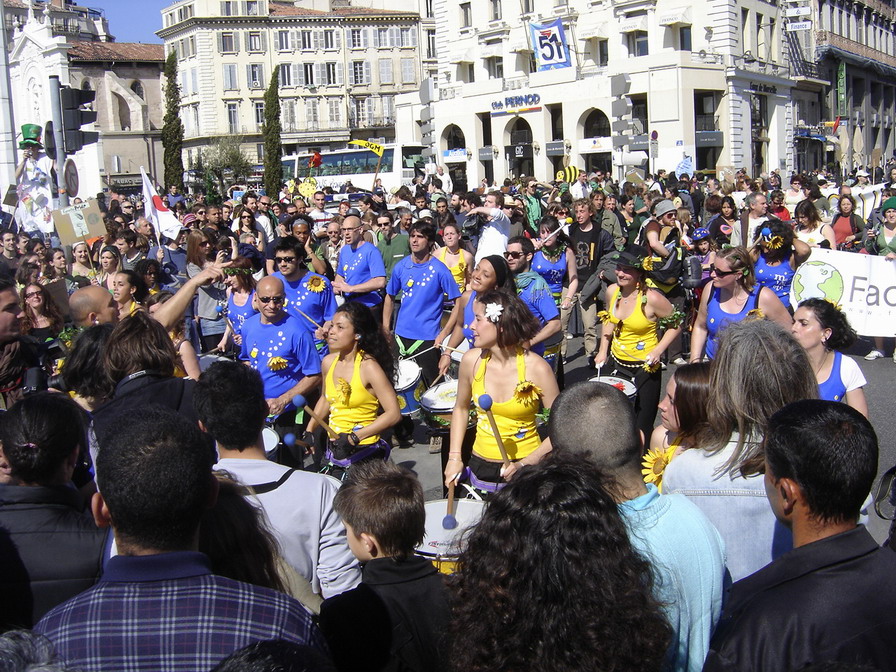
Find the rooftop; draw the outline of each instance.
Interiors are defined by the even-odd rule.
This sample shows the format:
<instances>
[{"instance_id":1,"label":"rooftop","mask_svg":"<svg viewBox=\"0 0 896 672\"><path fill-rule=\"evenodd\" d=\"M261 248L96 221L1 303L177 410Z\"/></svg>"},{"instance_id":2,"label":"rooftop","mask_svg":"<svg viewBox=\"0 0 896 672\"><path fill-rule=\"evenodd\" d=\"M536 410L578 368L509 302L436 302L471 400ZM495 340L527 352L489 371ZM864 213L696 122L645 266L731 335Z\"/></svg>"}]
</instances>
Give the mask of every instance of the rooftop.
<instances>
[{"instance_id":1,"label":"rooftop","mask_svg":"<svg viewBox=\"0 0 896 672\"><path fill-rule=\"evenodd\" d=\"M346 17L365 16L388 16L390 15L399 16L412 14L416 16L416 12L411 11L376 9L365 7L342 7L329 12L298 7L290 3L275 2L273 1L269 3L269 10L270 16L342 16Z\"/></svg>"},{"instance_id":2,"label":"rooftop","mask_svg":"<svg viewBox=\"0 0 896 672\"><path fill-rule=\"evenodd\" d=\"M87 61L156 61L161 62L165 60L164 45L160 44L128 43L118 42L75 42L69 50L69 56L72 60Z\"/></svg>"}]
</instances>

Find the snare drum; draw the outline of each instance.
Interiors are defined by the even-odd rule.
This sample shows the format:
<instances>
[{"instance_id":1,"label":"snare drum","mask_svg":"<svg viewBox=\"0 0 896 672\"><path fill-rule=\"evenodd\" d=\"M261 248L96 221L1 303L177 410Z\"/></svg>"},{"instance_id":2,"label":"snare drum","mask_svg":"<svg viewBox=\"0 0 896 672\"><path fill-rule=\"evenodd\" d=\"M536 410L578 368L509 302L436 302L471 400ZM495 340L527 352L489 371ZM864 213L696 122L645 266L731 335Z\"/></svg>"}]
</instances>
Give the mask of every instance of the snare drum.
<instances>
[{"instance_id":1,"label":"snare drum","mask_svg":"<svg viewBox=\"0 0 896 672\"><path fill-rule=\"evenodd\" d=\"M198 358L201 372L205 372L213 363L221 361L228 362L235 361L232 357L223 356L219 354L205 353L199 355Z\"/></svg>"},{"instance_id":2,"label":"snare drum","mask_svg":"<svg viewBox=\"0 0 896 672\"><path fill-rule=\"evenodd\" d=\"M617 388L624 393L633 405L636 401L638 392L634 383L628 379L615 376L599 376L588 379L592 382L598 382L607 384Z\"/></svg>"},{"instance_id":3,"label":"snare drum","mask_svg":"<svg viewBox=\"0 0 896 672\"><path fill-rule=\"evenodd\" d=\"M453 529L444 529L442 524L447 512L447 499L425 502L425 534L422 544L414 550L417 555L431 560L437 569L444 574L453 574L462 548L463 535L478 523L484 509L484 502L475 500L455 499L455 509L454 514L458 525Z\"/></svg>"},{"instance_id":4,"label":"snare drum","mask_svg":"<svg viewBox=\"0 0 896 672\"><path fill-rule=\"evenodd\" d=\"M451 361L448 369L446 373L446 378L457 380L459 377L459 370L461 361L465 353L469 350L470 346L466 338L464 338L455 350L450 351L450 355Z\"/></svg>"},{"instance_id":5,"label":"snare drum","mask_svg":"<svg viewBox=\"0 0 896 672\"><path fill-rule=\"evenodd\" d=\"M557 375L560 358L561 347L565 337L562 331L548 339L544 344L544 351L543 358L551 367L555 375Z\"/></svg>"},{"instance_id":6,"label":"snare drum","mask_svg":"<svg viewBox=\"0 0 896 672\"><path fill-rule=\"evenodd\" d=\"M421 367L411 360L399 360L397 368L397 381L395 387L398 398L399 407L402 415L413 416L417 415L420 407L419 401L424 391Z\"/></svg>"},{"instance_id":7,"label":"snare drum","mask_svg":"<svg viewBox=\"0 0 896 672\"><path fill-rule=\"evenodd\" d=\"M269 459L273 459L274 454L275 455L280 443L280 437L274 429L270 427L264 427L262 430L262 439L265 452Z\"/></svg>"},{"instance_id":8,"label":"snare drum","mask_svg":"<svg viewBox=\"0 0 896 672\"><path fill-rule=\"evenodd\" d=\"M458 382L454 380L438 384L428 389L420 398L421 416L425 424L436 433L446 434L450 432L453 410L456 402ZM471 408L468 424L468 428L475 425L475 411Z\"/></svg>"}]
</instances>

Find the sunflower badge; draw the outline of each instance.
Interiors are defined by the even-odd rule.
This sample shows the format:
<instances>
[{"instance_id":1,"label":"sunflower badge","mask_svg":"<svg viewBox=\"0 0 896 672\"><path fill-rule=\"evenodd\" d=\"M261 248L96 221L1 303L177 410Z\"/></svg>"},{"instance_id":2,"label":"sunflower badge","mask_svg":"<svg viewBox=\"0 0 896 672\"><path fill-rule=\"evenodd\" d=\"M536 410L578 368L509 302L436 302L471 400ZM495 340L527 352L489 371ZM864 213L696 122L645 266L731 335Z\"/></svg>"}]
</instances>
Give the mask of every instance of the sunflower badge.
<instances>
[{"instance_id":1,"label":"sunflower badge","mask_svg":"<svg viewBox=\"0 0 896 672\"><path fill-rule=\"evenodd\" d=\"M658 361L652 363L645 361L641 368L648 373L653 373L660 369L662 364Z\"/></svg>"},{"instance_id":2,"label":"sunflower badge","mask_svg":"<svg viewBox=\"0 0 896 672\"><path fill-rule=\"evenodd\" d=\"M747 313L746 316L747 319L764 319L765 315L763 311L759 308L754 308Z\"/></svg>"},{"instance_id":3,"label":"sunflower badge","mask_svg":"<svg viewBox=\"0 0 896 672\"><path fill-rule=\"evenodd\" d=\"M517 385L514 391L514 398L519 402L526 405L533 405L538 401L542 394L542 389L530 381L524 380Z\"/></svg>"},{"instance_id":4,"label":"sunflower badge","mask_svg":"<svg viewBox=\"0 0 896 672\"><path fill-rule=\"evenodd\" d=\"M652 271L654 268L654 257L645 257L642 262L642 269L646 271Z\"/></svg>"},{"instance_id":5,"label":"sunflower badge","mask_svg":"<svg viewBox=\"0 0 896 672\"><path fill-rule=\"evenodd\" d=\"M336 382L336 399L338 404L342 406L348 406L351 393L351 384L345 379L340 377Z\"/></svg>"},{"instance_id":6,"label":"sunflower badge","mask_svg":"<svg viewBox=\"0 0 896 672\"><path fill-rule=\"evenodd\" d=\"M270 370L275 371L279 371L285 369L287 366L287 361L282 357L277 356L270 358L267 365Z\"/></svg>"},{"instance_id":7,"label":"sunflower badge","mask_svg":"<svg viewBox=\"0 0 896 672\"><path fill-rule=\"evenodd\" d=\"M602 322L602 323L608 321L611 317L609 311L605 310L601 310L596 314L597 321Z\"/></svg>"},{"instance_id":8,"label":"sunflower badge","mask_svg":"<svg viewBox=\"0 0 896 672\"><path fill-rule=\"evenodd\" d=\"M323 278L319 276L313 276L308 279L305 285L308 290L314 293L319 293L323 291L325 287L325 283Z\"/></svg>"},{"instance_id":9,"label":"sunflower badge","mask_svg":"<svg viewBox=\"0 0 896 672\"><path fill-rule=\"evenodd\" d=\"M667 449L657 448L651 449L644 457L642 463L642 473L645 483L652 483L656 485L658 491L662 492L662 481L664 470L673 458L676 448L672 446Z\"/></svg>"}]
</instances>

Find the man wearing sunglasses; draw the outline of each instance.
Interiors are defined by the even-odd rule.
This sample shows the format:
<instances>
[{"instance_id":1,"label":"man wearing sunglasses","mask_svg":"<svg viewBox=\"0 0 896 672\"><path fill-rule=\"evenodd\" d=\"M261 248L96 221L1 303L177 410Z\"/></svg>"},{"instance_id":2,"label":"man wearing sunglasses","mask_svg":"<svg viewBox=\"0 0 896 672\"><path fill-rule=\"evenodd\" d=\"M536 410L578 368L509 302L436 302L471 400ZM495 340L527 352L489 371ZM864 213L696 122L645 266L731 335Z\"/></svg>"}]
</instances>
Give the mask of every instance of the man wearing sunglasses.
<instances>
[{"instance_id":1,"label":"man wearing sunglasses","mask_svg":"<svg viewBox=\"0 0 896 672\"><path fill-rule=\"evenodd\" d=\"M343 244L340 250L333 289L337 293L342 294L347 300L359 302L369 307L378 321L382 320L382 297L380 293L386 286L386 273L383 259L374 245L364 241L360 218L353 214L344 219L341 225Z\"/></svg>"},{"instance_id":2,"label":"man wearing sunglasses","mask_svg":"<svg viewBox=\"0 0 896 672\"><path fill-rule=\"evenodd\" d=\"M539 322L542 328L529 343L529 349L540 356L544 355L546 341L550 340L558 342L554 337L561 331L560 315L548 285L540 275L531 270L531 264L535 251L532 241L524 236L517 236L510 239L504 256L513 275L519 296Z\"/></svg>"},{"instance_id":3,"label":"man wearing sunglasses","mask_svg":"<svg viewBox=\"0 0 896 672\"><path fill-rule=\"evenodd\" d=\"M297 318L287 312L285 307L286 295L283 283L279 277L267 276L258 283L255 294L255 308L260 312L245 321L241 331L242 341L240 359L259 372L262 378L269 415L275 417L274 425L281 436L297 430L296 425L304 425L305 420L297 422L296 408L292 400L295 395L300 394L307 397L319 387L321 380L321 363L311 333Z\"/></svg>"}]
</instances>

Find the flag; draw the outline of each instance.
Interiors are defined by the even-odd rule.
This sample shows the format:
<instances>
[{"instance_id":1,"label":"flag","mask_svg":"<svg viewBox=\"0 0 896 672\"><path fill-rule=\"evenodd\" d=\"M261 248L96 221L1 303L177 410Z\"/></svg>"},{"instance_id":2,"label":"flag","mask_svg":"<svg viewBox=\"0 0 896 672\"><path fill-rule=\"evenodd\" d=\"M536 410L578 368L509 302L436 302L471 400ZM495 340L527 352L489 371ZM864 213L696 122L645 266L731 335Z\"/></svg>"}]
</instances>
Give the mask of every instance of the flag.
<instances>
[{"instance_id":1,"label":"flag","mask_svg":"<svg viewBox=\"0 0 896 672\"><path fill-rule=\"evenodd\" d=\"M533 49L539 72L549 70L572 67L571 57L567 42L562 20L558 18L548 23L542 24L529 23L532 49Z\"/></svg>"},{"instance_id":2,"label":"flag","mask_svg":"<svg viewBox=\"0 0 896 672\"><path fill-rule=\"evenodd\" d=\"M832 129L831 135L836 135L841 121L841 117L837 116L834 122Z\"/></svg>"},{"instance_id":3,"label":"flag","mask_svg":"<svg viewBox=\"0 0 896 672\"><path fill-rule=\"evenodd\" d=\"M176 217L167 207L156 191L142 166L140 170L142 179L145 216L153 225L157 233L175 240L183 227Z\"/></svg>"},{"instance_id":4,"label":"flag","mask_svg":"<svg viewBox=\"0 0 896 672\"><path fill-rule=\"evenodd\" d=\"M382 157L384 152L384 148L383 145L363 140L351 140L348 144L358 145L375 153L377 156Z\"/></svg>"},{"instance_id":5,"label":"flag","mask_svg":"<svg viewBox=\"0 0 896 672\"><path fill-rule=\"evenodd\" d=\"M321 166L322 162L322 157L319 152L315 152L309 160L308 165L309 168Z\"/></svg>"}]
</instances>

